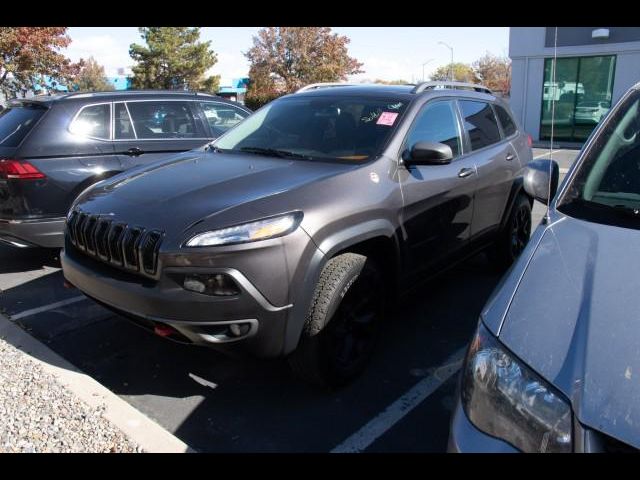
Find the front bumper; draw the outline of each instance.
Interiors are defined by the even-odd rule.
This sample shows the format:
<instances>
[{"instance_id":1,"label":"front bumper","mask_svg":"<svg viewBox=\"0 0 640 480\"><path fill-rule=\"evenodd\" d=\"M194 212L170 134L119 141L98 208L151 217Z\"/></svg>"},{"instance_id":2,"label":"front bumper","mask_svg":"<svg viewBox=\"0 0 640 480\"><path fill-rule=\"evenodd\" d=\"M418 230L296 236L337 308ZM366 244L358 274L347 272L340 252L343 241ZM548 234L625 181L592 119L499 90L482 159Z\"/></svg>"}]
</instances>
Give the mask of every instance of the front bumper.
<instances>
[{"instance_id":1,"label":"front bumper","mask_svg":"<svg viewBox=\"0 0 640 480\"><path fill-rule=\"evenodd\" d=\"M153 329L158 326L169 326L177 331L181 340L193 344L206 346L231 353L243 352L262 357L276 357L283 353L288 314L292 305L275 306L238 270L219 267L165 267L158 282L125 272L117 271L71 249L62 252L61 259L65 279L93 299L140 325ZM241 294L230 297L220 297L205 295L185 290L175 279L175 275L183 275L188 273L227 274L233 278L240 290ZM249 326L249 332L239 337L232 337L224 333L232 323Z\"/></svg>"},{"instance_id":2,"label":"front bumper","mask_svg":"<svg viewBox=\"0 0 640 480\"><path fill-rule=\"evenodd\" d=\"M465 413L461 403L460 397L458 394L458 400L452 417L447 450L451 453L519 453L519 451L509 444L494 437L485 434L475 427L469 420Z\"/></svg>"},{"instance_id":3,"label":"front bumper","mask_svg":"<svg viewBox=\"0 0 640 480\"><path fill-rule=\"evenodd\" d=\"M60 218L51 218L28 220L20 220L0 219L0 242L22 248L33 247L56 248L62 248L64 245L64 235L65 217Z\"/></svg>"}]
</instances>

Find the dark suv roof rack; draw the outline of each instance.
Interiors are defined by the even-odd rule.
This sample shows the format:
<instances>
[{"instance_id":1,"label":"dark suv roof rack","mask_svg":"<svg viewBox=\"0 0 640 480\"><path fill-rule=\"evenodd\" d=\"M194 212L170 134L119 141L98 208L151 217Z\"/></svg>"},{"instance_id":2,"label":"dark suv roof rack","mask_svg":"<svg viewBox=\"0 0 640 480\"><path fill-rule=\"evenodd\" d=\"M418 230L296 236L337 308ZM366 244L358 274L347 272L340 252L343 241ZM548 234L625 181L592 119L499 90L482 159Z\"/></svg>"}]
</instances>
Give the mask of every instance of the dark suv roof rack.
<instances>
[{"instance_id":1,"label":"dark suv roof rack","mask_svg":"<svg viewBox=\"0 0 640 480\"><path fill-rule=\"evenodd\" d=\"M160 90L146 89L137 90L131 89L133 90L117 90L111 91L89 92L73 92L62 94L62 98L79 98L96 96L96 97L112 95L143 95L147 94L151 95L156 94L164 94L187 95L199 96L216 97L216 95L202 92L183 90L167 90L158 89Z\"/></svg>"},{"instance_id":2,"label":"dark suv roof rack","mask_svg":"<svg viewBox=\"0 0 640 480\"><path fill-rule=\"evenodd\" d=\"M346 86L363 86L364 84L353 83L347 82L322 82L318 83L315 83L304 86L297 90L295 93L300 93L312 90L323 88L337 87Z\"/></svg>"},{"instance_id":3,"label":"dark suv roof rack","mask_svg":"<svg viewBox=\"0 0 640 480\"><path fill-rule=\"evenodd\" d=\"M472 90L485 93L492 94L492 91L484 85L471 83L448 81L429 81L420 83L411 91L415 94L420 93L428 89L437 89L441 88L458 89Z\"/></svg>"}]
</instances>

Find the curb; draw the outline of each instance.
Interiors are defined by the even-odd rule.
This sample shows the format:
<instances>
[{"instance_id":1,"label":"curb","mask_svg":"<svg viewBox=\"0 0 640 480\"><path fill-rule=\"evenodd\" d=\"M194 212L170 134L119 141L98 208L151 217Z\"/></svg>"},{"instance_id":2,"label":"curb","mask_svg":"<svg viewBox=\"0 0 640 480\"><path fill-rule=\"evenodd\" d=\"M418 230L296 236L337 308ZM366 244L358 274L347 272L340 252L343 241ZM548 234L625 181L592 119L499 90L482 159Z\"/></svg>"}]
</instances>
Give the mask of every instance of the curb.
<instances>
[{"instance_id":1,"label":"curb","mask_svg":"<svg viewBox=\"0 0 640 480\"><path fill-rule=\"evenodd\" d=\"M82 372L73 365L9 320L6 316L0 313L0 336L27 355L35 362L41 365L43 369L54 376L58 382L91 407L105 406L103 416L143 449L146 453L179 453L196 452L194 450L148 417L89 376Z\"/></svg>"}]
</instances>

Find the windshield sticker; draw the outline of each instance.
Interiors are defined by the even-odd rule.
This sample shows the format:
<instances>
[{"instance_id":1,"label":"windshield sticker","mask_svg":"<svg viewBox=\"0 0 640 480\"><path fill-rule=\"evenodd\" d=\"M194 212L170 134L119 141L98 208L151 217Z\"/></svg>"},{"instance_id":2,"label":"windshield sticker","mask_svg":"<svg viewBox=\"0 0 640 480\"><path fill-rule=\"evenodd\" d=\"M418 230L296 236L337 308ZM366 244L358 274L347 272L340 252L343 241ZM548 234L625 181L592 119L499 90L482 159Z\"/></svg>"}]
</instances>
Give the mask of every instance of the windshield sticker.
<instances>
[{"instance_id":1,"label":"windshield sticker","mask_svg":"<svg viewBox=\"0 0 640 480\"><path fill-rule=\"evenodd\" d=\"M378 118L381 113L381 109L377 108L376 110L372 112L365 116L361 117L361 121L364 123L368 123Z\"/></svg>"},{"instance_id":2,"label":"windshield sticker","mask_svg":"<svg viewBox=\"0 0 640 480\"><path fill-rule=\"evenodd\" d=\"M396 110L402 107L402 102L397 102L399 103L388 105L387 104L387 108L391 110Z\"/></svg>"},{"instance_id":3,"label":"windshield sticker","mask_svg":"<svg viewBox=\"0 0 640 480\"><path fill-rule=\"evenodd\" d=\"M397 118L398 114L397 112L383 112L378 119L376 123L376 124L381 125L392 126Z\"/></svg>"}]
</instances>

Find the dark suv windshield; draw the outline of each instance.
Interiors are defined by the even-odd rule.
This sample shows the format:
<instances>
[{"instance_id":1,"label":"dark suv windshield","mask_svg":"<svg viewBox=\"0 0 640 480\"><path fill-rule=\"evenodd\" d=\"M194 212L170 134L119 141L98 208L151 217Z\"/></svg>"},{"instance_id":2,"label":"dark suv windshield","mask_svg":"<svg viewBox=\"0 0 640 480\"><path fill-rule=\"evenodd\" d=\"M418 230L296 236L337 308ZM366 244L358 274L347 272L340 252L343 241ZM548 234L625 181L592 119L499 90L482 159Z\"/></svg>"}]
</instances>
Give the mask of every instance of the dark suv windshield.
<instances>
[{"instance_id":1,"label":"dark suv windshield","mask_svg":"<svg viewBox=\"0 0 640 480\"><path fill-rule=\"evenodd\" d=\"M559 201L558 210L566 214L591 221L633 228L640 228L640 92L634 91L622 103L597 137L593 145L587 154L563 198Z\"/></svg>"},{"instance_id":2,"label":"dark suv windshield","mask_svg":"<svg viewBox=\"0 0 640 480\"><path fill-rule=\"evenodd\" d=\"M377 155L381 150L397 125L406 107L406 102L392 99L341 97L325 97L293 96L272 102L214 142L214 147L224 151L243 151L252 153L310 159L319 158L327 158L358 162L366 160Z\"/></svg>"},{"instance_id":3,"label":"dark suv windshield","mask_svg":"<svg viewBox=\"0 0 640 480\"><path fill-rule=\"evenodd\" d=\"M38 120L46 111L46 107L38 105L25 103L23 106L12 106L0 112L0 146L11 147L17 147L27 134L33 127Z\"/></svg>"}]
</instances>

